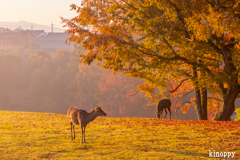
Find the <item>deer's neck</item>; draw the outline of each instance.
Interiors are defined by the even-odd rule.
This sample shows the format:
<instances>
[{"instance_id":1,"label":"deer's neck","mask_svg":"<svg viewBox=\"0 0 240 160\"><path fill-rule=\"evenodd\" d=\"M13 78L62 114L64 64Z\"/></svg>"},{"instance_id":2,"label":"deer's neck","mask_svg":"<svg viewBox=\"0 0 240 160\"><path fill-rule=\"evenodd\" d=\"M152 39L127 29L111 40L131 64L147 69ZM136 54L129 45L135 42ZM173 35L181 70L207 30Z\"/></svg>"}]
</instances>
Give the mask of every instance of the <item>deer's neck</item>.
<instances>
[{"instance_id":1,"label":"deer's neck","mask_svg":"<svg viewBox=\"0 0 240 160\"><path fill-rule=\"evenodd\" d=\"M87 121L88 123L94 120L94 118L95 120L97 116L95 112L93 111L89 113L88 112Z\"/></svg>"}]
</instances>

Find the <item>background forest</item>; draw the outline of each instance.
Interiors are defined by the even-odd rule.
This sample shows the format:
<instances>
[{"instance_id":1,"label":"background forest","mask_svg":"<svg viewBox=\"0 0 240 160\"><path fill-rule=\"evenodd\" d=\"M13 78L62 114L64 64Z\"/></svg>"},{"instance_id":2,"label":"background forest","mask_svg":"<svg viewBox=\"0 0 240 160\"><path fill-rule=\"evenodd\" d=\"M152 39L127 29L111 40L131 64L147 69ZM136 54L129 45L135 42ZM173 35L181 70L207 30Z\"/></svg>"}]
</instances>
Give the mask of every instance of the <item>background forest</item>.
<instances>
[{"instance_id":1,"label":"background forest","mask_svg":"<svg viewBox=\"0 0 240 160\"><path fill-rule=\"evenodd\" d=\"M99 67L95 64L88 66L79 63L79 55L85 52L75 44L73 50L66 50L60 49L53 53L49 53L42 50L27 49L23 50L22 47L31 40L31 39L23 35L21 37L8 39L9 47L0 51L0 110L26 111L59 113L66 114L67 109L74 106L90 111L97 105L101 105L108 113L109 117L154 117L156 116L154 112L156 105L151 105L144 92L138 91L137 85L142 84L141 80L134 78L129 78L119 72L113 74L113 72ZM193 106L188 114L178 113L178 119L197 119ZM173 99L173 105L172 118L176 117L175 112L176 107L179 105L178 101Z\"/></svg>"}]
</instances>

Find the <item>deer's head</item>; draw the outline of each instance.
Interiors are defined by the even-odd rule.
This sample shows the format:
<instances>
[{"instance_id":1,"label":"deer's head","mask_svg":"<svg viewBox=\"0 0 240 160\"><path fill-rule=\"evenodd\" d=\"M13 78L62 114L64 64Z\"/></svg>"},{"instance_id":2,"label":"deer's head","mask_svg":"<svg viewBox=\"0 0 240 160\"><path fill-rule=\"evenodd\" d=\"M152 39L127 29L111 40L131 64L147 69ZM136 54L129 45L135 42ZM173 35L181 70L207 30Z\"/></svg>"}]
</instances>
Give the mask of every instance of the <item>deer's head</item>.
<instances>
[{"instance_id":1,"label":"deer's head","mask_svg":"<svg viewBox=\"0 0 240 160\"><path fill-rule=\"evenodd\" d=\"M101 106L97 106L96 108L95 106L94 112L99 116L106 116L107 115L101 108Z\"/></svg>"},{"instance_id":2,"label":"deer's head","mask_svg":"<svg viewBox=\"0 0 240 160\"><path fill-rule=\"evenodd\" d=\"M155 111L157 118L160 118L160 112L157 112Z\"/></svg>"}]
</instances>

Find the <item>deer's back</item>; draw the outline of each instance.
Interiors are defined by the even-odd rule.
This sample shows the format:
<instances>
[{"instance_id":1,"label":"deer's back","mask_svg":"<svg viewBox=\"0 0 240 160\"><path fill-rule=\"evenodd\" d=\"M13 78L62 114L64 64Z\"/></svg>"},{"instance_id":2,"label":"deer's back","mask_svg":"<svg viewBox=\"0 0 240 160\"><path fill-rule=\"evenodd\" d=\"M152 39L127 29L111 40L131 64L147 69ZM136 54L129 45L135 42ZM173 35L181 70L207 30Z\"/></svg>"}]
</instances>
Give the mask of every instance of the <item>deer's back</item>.
<instances>
[{"instance_id":1,"label":"deer's back","mask_svg":"<svg viewBox=\"0 0 240 160\"><path fill-rule=\"evenodd\" d=\"M163 100L159 101L157 108L157 112L163 109L164 108L170 108L171 104L171 101L168 99L161 99Z\"/></svg>"},{"instance_id":2,"label":"deer's back","mask_svg":"<svg viewBox=\"0 0 240 160\"><path fill-rule=\"evenodd\" d=\"M88 113L84 110L74 107L73 107L69 109L67 113L67 114L70 118L73 123L79 125L81 121L82 118L83 120L83 116L87 114Z\"/></svg>"}]
</instances>

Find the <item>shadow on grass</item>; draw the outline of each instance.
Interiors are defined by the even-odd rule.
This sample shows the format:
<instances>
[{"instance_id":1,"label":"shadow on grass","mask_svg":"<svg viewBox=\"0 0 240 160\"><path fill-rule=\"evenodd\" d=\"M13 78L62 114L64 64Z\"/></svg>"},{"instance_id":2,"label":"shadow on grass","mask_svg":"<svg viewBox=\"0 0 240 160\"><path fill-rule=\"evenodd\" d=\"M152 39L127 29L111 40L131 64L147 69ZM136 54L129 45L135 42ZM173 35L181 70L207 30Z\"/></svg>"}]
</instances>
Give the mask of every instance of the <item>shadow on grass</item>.
<instances>
[{"instance_id":1,"label":"shadow on grass","mask_svg":"<svg viewBox=\"0 0 240 160\"><path fill-rule=\"evenodd\" d=\"M185 155L192 156L190 155L195 156L196 156L200 158L201 156L201 158L203 157L206 158L204 157L209 158L209 155L208 154L198 153L194 153L186 151L181 151L171 150L173 151L169 150L162 149L156 148L152 148L150 149L158 150L158 152L173 153Z\"/></svg>"},{"instance_id":2,"label":"shadow on grass","mask_svg":"<svg viewBox=\"0 0 240 160\"><path fill-rule=\"evenodd\" d=\"M50 153L43 154L39 156L38 157L42 159L45 158L50 159L48 158L52 158L57 154L65 152L69 152L70 151L62 150L57 150L59 151L55 151Z\"/></svg>"},{"instance_id":3,"label":"shadow on grass","mask_svg":"<svg viewBox=\"0 0 240 160\"><path fill-rule=\"evenodd\" d=\"M83 146L76 147L75 150L90 150L91 148L92 147L85 145L81 145Z\"/></svg>"},{"instance_id":4,"label":"shadow on grass","mask_svg":"<svg viewBox=\"0 0 240 160\"><path fill-rule=\"evenodd\" d=\"M46 154L42 154L42 155L38 157L42 159L45 158L52 158L53 155L55 155L55 153L47 153Z\"/></svg>"}]
</instances>

